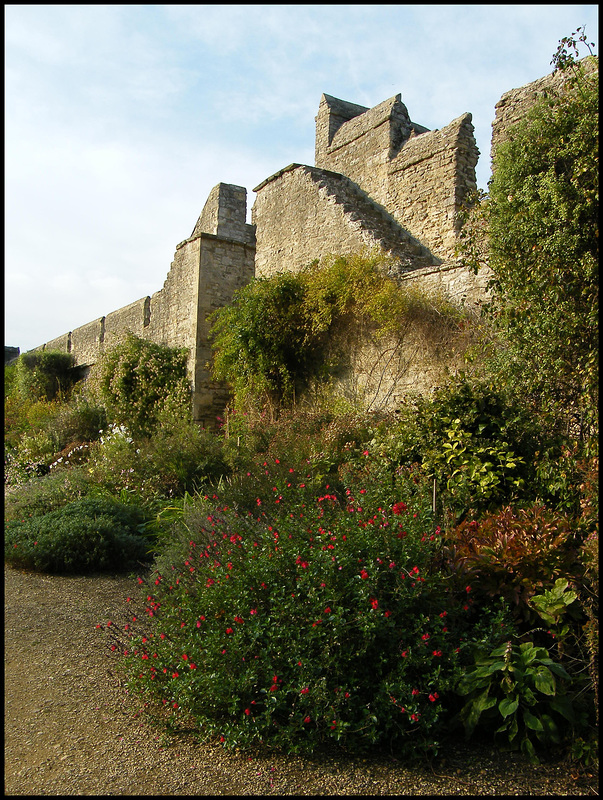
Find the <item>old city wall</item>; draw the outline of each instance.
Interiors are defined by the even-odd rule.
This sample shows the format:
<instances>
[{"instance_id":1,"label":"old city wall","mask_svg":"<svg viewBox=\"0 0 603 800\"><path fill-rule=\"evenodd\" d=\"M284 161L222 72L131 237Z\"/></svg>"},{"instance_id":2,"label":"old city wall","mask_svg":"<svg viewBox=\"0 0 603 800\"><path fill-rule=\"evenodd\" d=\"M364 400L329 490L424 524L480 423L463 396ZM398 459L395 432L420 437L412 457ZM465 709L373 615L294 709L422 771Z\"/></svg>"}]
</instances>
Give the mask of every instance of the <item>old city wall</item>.
<instances>
[{"instance_id":1,"label":"old city wall","mask_svg":"<svg viewBox=\"0 0 603 800\"><path fill-rule=\"evenodd\" d=\"M327 254L380 251L390 256L390 272L405 285L474 309L487 297L488 270L475 276L453 257L459 233L459 209L476 185L475 168L478 157L470 114L463 114L442 129L432 131L412 121L399 94L370 109L323 94L316 119L316 166L291 164L256 186L251 226L246 223L246 188L222 183L212 189L190 237L179 244L162 289L40 346L72 353L78 367L90 366L128 331L161 344L189 349L189 371L193 386L193 414L195 419L210 423L229 400L227 386L212 381L208 367L211 357L209 334L211 313L232 301L234 293L255 276L267 276L283 270L296 271ZM419 325L405 334L403 347L361 342L350 356L351 370L340 380L341 390L375 408L397 403L407 391L427 391L458 367L464 336L443 340L438 332ZM558 87L564 78L551 75L504 94L496 107L492 141L493 150L540 96Z\"/></svg>"},{"instance_id":2,"label":"old city wall","mask_svg":"<svg viewBox=\"0 0 603 800\"><path fill-rule=\"evenodd\" d=\"M400 275L419 266L435 263L432 254L394 220L385 209L377 204L344 175L306 165L292 164L254 188L257 194L252 213L252 219L256 227L256 275L265 277L284 270L296 272L313 261L331 253L371 252L375 249L394 257Z\"/></svg>"},{"instance_id":3,"label":"old city wall","mask_svg":"<svg viewBox=\"0 0 603 800\"><path fill-rule=\"evenodd\" d=\"M72 353L76 367L85 368L95 364L106 350L122 341L128 332L165 346L189 349L188 369L193 385L193 417L203 423L215 420L216 408L223 409L228 393L226 385L211 381L206 365L210 358L208 317L215 309L231 302L234 292L250 281L254 273L254 227L246 223L246 190L242 187L220 183L211 193L190 237L177 245L175 255L162 289L37 347Z\"/></svg>"}]
</instances>

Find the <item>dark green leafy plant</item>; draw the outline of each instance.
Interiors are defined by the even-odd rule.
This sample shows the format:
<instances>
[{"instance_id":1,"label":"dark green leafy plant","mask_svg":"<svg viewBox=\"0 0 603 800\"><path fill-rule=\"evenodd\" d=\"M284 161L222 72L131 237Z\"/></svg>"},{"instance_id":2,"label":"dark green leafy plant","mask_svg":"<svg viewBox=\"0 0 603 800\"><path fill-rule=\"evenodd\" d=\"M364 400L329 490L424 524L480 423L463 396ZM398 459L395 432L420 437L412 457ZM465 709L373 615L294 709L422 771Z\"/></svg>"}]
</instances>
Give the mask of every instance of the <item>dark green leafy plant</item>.
<instances>
[{"instance_id":1,"label":"dark green leafy plant","mask_svg":"<svg viewBox=\"0 0 603 800\"><path fill-rule=\"evenodd\" d=\"M560 744L563 737L558 723L577 723L573 707L566 694L563 682L569 683L570 677L562 666L551 659L546 649L528 642L515 646L509 641L491 651L489 655L476 658L476 667L466 672L461 678L457 686L458 693L469 698L459 715L469 739L477 728L493 730L495 735L504 734L507 738L506 746L512 749L519 749L533 762L539 761L535 745L546 747Z\"/></svg>"},{"instance_id":2,"label":"dark green leafy plant","mask_svg":"<svg viewBox=\"0 0 603 800\"><path fill-rule=\"evenodd\" d=\"M63 400L67 399L75 380L73 365L73 358L70 354L59 351L45 350L41 351L31 351L20 355L16 363L16 389L24 399L33 400L45 400L50 401L56 398Z\"/></svg>"},{"instance_id":3,"label":"dark green leafy plant","mask_svg":"<svg viewBox=\"0 0 603 800\"><path fill-rule=\"evenodd\" d=\"M594 435L598 428L598 59L591 56L579 63L567 50L568 44L578 45L573 37L565 37L554 60L564 76L559 89L547 92L496 147L488 196L481 199L471 214L462 249L468 262L477 269L486 261L493 271L493 301L488 309L492 352L490 369L534 415L546 413L560 432L571 422L582 438Z\"/></svg>"},{"instance_id":4,"label":"dark green leafy plant","mask_svg":"<svg viewBox=\"0 0 603 800\"><path fill-rule=\"evenodd\" d=\"M11 522L6 525L4 552L6 561L16 566L52 573L83 573L105 571L122 571L132 568L148 559L149 542L137 531L144 518L140 510L108 499L85 497L46 514Z\"/></svg>"}]
</instances>

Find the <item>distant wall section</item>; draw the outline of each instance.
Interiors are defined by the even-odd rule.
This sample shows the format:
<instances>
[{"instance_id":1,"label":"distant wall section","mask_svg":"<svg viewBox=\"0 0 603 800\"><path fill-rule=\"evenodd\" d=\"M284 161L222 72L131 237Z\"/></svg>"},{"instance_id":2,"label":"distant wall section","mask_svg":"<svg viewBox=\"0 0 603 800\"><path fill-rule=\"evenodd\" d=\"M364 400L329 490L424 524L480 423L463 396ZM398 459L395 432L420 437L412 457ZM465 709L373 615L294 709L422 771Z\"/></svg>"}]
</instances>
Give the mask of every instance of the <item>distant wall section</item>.
<instances>
[{"instance_id":1,"label":"distant wall section","mask_svg":"<svg viewBox=\"0 0 603 800\"><path fill-rule=\"evenodd\" d=\"M220 184L212 190L190 238L177 245L175 255L162 289L54 339L35 349L49 349L72 353L76 367L88 367L97 362L104 352L124 339L127 332L168 347L188 348L188 368L193 390L192 407L194 419L208 425L213 425L217 413L222 411L228 398L227 386L211 381L207 365L211 358L208 316L216 309L231 302L235 291L250 281L254 274L255 232L253 226L246 224L246 190L242 187L226 184ZM203 227L210 228L212 232L203 232Z\"/></svg>"}]
</instances>

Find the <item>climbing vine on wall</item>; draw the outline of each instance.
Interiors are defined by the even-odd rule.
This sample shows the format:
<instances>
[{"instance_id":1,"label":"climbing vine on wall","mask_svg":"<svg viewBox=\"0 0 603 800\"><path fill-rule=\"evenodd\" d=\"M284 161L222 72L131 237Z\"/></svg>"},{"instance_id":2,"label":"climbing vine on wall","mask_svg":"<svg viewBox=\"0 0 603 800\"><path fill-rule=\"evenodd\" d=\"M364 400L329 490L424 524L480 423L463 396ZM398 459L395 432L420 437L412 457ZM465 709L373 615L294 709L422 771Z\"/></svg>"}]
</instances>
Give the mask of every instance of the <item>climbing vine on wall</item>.
<instances>
[{"instance_id":1,"label":"climbing vine on wall","mask_svg":"<svg viewBox=\"0 0 603 800\"><path fill-rule=\"evenodd\" d=\"M231 305L214 313L212 330L214 354L213 373L215 378L227 381L232 387L237 408L268 406L272 412L295 403L296 398L312 381L325 382L346 363L353 343L369 337L376 342L402 341L410 326L420 324L437 328L457 329L463 318L462 311L443 299L436 300L415 287L403 287L387 274L387 259L382 255L367 256L348 255L326 257L296 274L285 272L266 278L258 278L239 291Z\"/></svg>"}]
</instances>

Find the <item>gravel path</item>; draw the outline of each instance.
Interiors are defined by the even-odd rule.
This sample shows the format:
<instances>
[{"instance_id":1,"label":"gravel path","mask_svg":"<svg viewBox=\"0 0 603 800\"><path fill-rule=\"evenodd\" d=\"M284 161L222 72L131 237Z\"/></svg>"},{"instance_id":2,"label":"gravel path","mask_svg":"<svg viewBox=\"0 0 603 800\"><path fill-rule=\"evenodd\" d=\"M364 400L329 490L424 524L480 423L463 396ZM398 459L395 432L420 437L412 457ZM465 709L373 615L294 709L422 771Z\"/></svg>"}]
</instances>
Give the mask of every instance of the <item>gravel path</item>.
<instances>
[{"instance_id":1,"label":"gravel path","mask_svg":"<svg viewBox=\"0 0 603 800\"><path fill-rule=\"evenodd\" d=\"M434 772L428 767L411 769L390 758L350 758L329 753L306 759L269 753L232 753L217 745L199 745L184 735L167 740L138 713L116 674L116 661L94 626L109 619L125 619L126 596L136 596L136 580L120 577L62 577L24 572L5 566L5 795L349 795L598 795L597 775L584 771L573 776L566 764L531 766L516 755L503 755L486 747L459 745Z\"/></svg>"}]
</instances>

